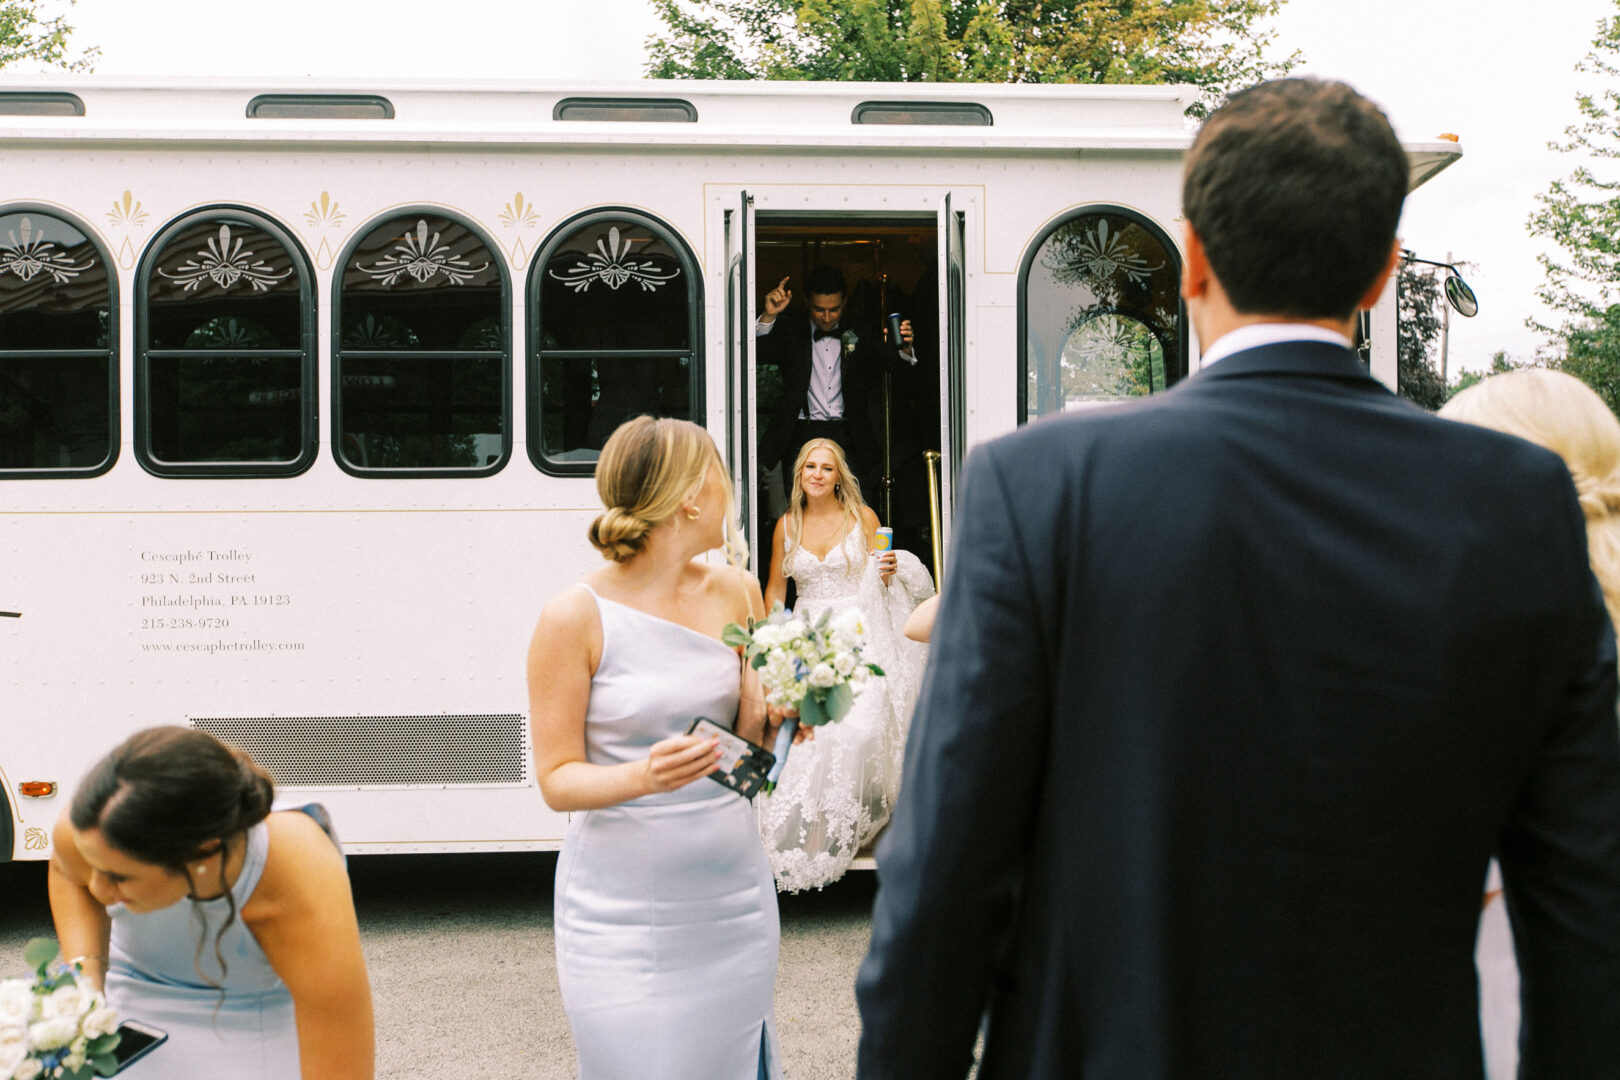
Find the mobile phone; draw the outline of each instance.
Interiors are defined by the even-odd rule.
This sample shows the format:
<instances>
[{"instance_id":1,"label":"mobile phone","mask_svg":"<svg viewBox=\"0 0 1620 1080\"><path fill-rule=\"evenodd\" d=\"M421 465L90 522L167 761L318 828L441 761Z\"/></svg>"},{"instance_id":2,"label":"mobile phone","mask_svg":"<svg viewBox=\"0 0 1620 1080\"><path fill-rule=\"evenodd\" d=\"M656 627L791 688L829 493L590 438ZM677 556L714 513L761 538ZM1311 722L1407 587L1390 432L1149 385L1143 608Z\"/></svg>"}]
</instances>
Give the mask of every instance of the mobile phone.
<instances>
[{"instance_id":1,"label":"mobile phone","mask_svg":"<svg viewBox=\"0 0 1620 1080\"><path fill-rule=\"evenodd\" d=\"M719 737L722 754L717 771L708 774L709 778L735 791L749 800L759 791L775 761L775 755L705 717L699 717L688 727L688 733L711 738Z\"/></svg>"},{"instance_id":2,"label":"mobile phone","mask_svg":"<svg viewBox=\"0 0 1620 1080\"><path fill-rule=\"evenodd\" d=\"M123 1021L118 1028L119 1041L113 1053L116 1061L115 1075L151 1052L168 1039L168 1033L135 1021Z\"/></svg>"}]
</instances>

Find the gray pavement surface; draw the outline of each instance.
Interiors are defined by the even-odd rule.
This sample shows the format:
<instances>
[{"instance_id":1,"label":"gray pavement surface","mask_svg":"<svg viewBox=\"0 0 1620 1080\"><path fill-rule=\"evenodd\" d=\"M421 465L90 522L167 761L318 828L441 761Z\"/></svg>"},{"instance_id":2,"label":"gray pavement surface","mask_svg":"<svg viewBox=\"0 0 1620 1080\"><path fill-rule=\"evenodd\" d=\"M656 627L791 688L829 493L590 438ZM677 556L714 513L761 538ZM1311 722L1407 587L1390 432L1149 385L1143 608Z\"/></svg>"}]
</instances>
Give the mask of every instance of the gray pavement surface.
<instances>
[{"instance_id":1,"label":"gray pavement surface","mask_svg":"<svg viewBox=\"0 0 1620 1080\"><path fill-rule=\"evenodd\" d=\"M377 1076L383 1080L436 1080L448 1076L476 1076L489 1080L558 1080L575 1076L573 1049L558 995L552 940L552 878L555 855L526 853L356 857L349 862L375 1001L379 1047ZM858 1028L853 991L854 977L869 938L874 876L859 870L824 891L781 897L782 949L775 1001L785 1076L791 1080L853 1077ZM23 974L22 950L29 937L52 935L43 863L0 864L0 977Z\"/></svg>"}]
</instances>

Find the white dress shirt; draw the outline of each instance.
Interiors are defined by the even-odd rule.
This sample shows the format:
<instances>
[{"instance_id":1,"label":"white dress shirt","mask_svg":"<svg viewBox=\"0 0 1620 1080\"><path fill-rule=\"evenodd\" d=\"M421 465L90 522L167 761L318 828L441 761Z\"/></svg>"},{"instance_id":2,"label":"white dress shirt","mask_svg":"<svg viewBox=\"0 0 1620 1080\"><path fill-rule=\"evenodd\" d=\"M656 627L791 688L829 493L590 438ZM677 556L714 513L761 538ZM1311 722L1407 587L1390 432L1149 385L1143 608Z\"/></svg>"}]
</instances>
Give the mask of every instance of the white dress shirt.
<instances>
[{"instance_id":1,"label":"white dress shirt","mask_svg":"<svg viewBox=\"0 0 1620 1080\"><path fill-rule=\"evenodd\" d=\"M1257 323L1241 326L1218 338L1201 356L1200 367L1204 368L1226 357L1242 351L1279 343L1309 341L1322 342L1352 348L1352 342L1341 334L1315 325L1292 323Z\"/></svg>"},{"instance_id":2,"label":"white dress shirt","mask_svg":"<svg viewBox=\"0 0 1620 1080\"><path fill-rule=\"evenodd\" d=\"M812 340L811 355L811 372L806 404L799 412L798 420L827 421L842 419L844 414L841 366L843 347L841 332L815 339L814 335L817 329L811 319ZM775 320L767 322L762 319L756 323L756 338L768 335L774 327ZM900 353L901 358L913 366L918 362L915 353L908 349Z\"/></svg>"}]
</instances>

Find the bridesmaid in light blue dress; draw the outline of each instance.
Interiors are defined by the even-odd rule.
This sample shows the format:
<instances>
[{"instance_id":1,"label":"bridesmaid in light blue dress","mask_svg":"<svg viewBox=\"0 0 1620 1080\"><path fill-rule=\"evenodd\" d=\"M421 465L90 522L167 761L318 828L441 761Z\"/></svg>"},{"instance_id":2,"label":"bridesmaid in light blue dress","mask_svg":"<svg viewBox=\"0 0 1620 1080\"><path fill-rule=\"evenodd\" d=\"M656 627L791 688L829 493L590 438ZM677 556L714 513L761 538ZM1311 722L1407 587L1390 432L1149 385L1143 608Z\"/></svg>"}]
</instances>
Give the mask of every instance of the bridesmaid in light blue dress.
<instances>
[{"instance_id":1,"label":"bridesmaid in light blue dress","mask_svg":"<svg viewBox=\"0 0 1620 1080\"><path fill-rule=\"evenodd\" d=\"M607 509L591 526L590 538L610 564L547 604L535 633L527 664L537 771L547 804L573 814L556 870L555 937L560 988L578 1053L580 1080L755 1080L780 1077L773 1000L780 932L774 884L747 800L705 777L719 761L718 740L685 733L695 717L707 717L758 743L774 734L757 681L719 637L724 625L764 614L757 580L736 566L711 567L693 559L718 547L735 552L729 488L714 444L703 429L684 421L643 417L626 423L607 441L597 467L598 488Z\"/></svg>"},{"instance_id":2,"label":"bridesmaid in light blue dress","mask_svg":"<svg viewBox=\"0 0 1620 1080\"><path fill-rule=\"evenodd\" d=\"M118 1074L130 1080L161 1080L181 1074L172 1062L183 1058L191 1072L199 1076L236 1077L294 1077L299 1075L297 1034L292 997L244 921L228 918L228 902L222 897L138 913L119 903L108 910L112 923L109 967L105 985L109 1002L127 1018L138 1019L168 1033L169 1040L162 1053L149 1055ZM238 912L250 904L263 874L269 850L270 824L262 821L248 830L242 869L231 889ZM295 810L312 818L331 836L325 809L314 803ZM226 963L222 968L214 951L215 939ZM205 943L200 957L196 952L198 941Z\"/></svg>"},{"instance_id":3,"label":"bridesmaid in light blue dress","mask_svg":"<svg viewBox=\"0 0 1620 1080\"><path fill-rule=\"evenodd\" d=\"M250 760L201 731L159 727L135 735L90 771L56 830L50 877L51 903L64 957L82 957L85 973L102 987L122 1019L136 1020L166 1032L169 1040L119 1074L132 1080L366 1080L373 1076L373 1029L369 988L343 859L324 809L316 804L272 811L273 783Z\"/></svg>"}]
</instances>

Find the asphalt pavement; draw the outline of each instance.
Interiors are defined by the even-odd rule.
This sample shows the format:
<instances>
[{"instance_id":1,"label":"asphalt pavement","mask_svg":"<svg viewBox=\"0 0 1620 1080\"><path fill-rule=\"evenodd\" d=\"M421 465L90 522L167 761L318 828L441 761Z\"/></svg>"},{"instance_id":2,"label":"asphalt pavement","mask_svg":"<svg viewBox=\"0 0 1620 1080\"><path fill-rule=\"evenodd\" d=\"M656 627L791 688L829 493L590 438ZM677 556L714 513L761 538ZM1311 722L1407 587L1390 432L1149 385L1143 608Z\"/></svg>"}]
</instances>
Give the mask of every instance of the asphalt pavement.
<instances>
[{"instance_id":1,"label":"asphalt pavement","mask_svg":"<svg viewBox=\"0 0 1620 1080\"><path fill-rule=\"evenodd\" d=\"M375 1003L379 1049L377 1076L382 1080L437 1080L449 1076L475 1076L489 1080L559 1080L575 1076L574 1052L558 994L552 935L553 853L359 856L349 862ZM790 1080L853 1077L858 1028L853 992L854 977L869 938L874 875L857 870L826 890L781 897L782 946L775 1004L785 1076ZM0 864L0 977L23 974L22 948L30 937L52 935L43 863Z\"/></svg>"}]
</instances>

